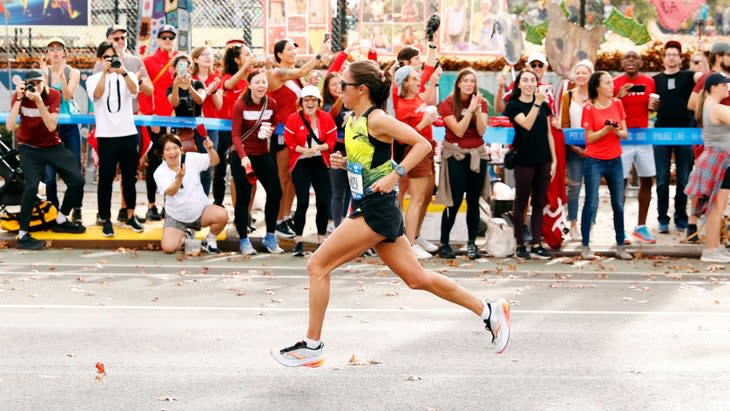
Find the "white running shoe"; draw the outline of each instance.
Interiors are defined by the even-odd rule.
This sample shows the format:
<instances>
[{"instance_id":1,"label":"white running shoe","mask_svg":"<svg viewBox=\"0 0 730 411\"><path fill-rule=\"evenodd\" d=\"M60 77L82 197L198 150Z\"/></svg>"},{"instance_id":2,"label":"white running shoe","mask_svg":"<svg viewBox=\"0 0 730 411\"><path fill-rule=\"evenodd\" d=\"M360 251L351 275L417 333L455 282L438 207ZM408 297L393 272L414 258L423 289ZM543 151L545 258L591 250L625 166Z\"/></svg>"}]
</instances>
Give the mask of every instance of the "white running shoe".
<instances>
[{"instance_id":1,"label":"white running shoe","mask_svg":"<svg viewBox=\"0 0 730 411\"><path fill-rule=\"evenodd\" d=\"M711 250L703 249L700 260L703 262L722 263L730 263L730 255L726 254L723 247L719 247Z\"/></svg>"},{"instance_id":2,"label":"white running shoe","mask_svg":"<svg viewBox=\"0 0 730 411\"><path fill-rule=\"evenodd\" d=\"M415 254L417 259L427 259L432 257L432 254L431 254L424 250L421 246L417 244L413 244L411 248Z\"/></svg>"},{"instance_id":3,"label":"white running shoe","mask_svg":"<svg viewBox=\"0 0 730 411\"><path fill-rule=\"evenodd\" d=\"M422 237L417 237L419 238L416 238L415 244L420 246L421 248L427 252L431 253L435 253L438 249L439 247L435 244L427 240Z\"/></svg>"},{"instance_id":4,"label":"white running shoe","mask_svg":"<svg viewBox=\"0 0 730 411\"><path fill-rule=\"evenodd\" d=\"M274 359L283 365L289 367L293 367L304 366L314 368L321 366L325 360L322 356L323 343L320 343L319 347L313 349L309 349L305 341L300 341L292 346L279 350L272 349L271 354Z\"/></svg>"},{"instance_id":5,"label":"white running shoe","mask_svg":"<svg viewBox=\"0 0 730 411\"><path fill-rule=\"evenodd\" d=\"M487 300L486 302L490 309L490 315L488 320L484 320L487 330L491 332L492 338L492 342L495 346L495 351L498 355L504 352L508 344L510 335L510 327L509 323L510 315L510 307L508 301L502 298L495 300Z\"/></svg>"}]
</instances>

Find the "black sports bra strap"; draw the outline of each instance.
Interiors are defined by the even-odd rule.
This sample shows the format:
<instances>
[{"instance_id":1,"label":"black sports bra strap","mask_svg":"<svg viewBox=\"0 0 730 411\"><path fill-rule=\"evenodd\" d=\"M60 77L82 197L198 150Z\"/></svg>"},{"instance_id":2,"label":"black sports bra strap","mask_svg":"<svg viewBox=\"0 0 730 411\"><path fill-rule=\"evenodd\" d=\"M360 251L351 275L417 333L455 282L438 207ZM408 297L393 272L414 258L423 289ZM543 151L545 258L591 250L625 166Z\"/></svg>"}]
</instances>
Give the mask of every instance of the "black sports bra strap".
<instances>
[{"instance_id":1,"label":"black sports bra strap","mask_svg":"<svg viewBox=\"0 0 730 411\"><path fill-rule=\"evenodd\" d=\"M366 111L362 116L362 117L367 118L370 113L374 110L378 108L378 107L374 105L372 106L366 110Z\"/></svg>"}]
</instances>

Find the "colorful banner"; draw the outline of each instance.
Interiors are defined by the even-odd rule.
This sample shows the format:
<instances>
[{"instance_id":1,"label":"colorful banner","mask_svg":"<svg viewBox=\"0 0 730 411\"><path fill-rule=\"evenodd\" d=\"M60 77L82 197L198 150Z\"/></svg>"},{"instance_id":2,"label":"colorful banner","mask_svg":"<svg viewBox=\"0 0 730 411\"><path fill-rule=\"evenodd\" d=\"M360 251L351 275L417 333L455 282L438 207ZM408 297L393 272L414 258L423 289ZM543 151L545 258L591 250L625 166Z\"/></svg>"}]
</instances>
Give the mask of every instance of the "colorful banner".
<instances>
[{"instance_id":1,"label":"colorful banner","mask_svg":"<svg viewBox=\"0 0 730 411\"><path fill-rule=\"evenodd\" d=\"M265 32L264 49L268 53L272 53L274 44L284 38L291 38L298 46L298 54L313 55L317 53L324 40L324 33L331 33L331 7L329 1L315 0L270 0L263 3L269 7L264 12Z\"/></svg>"},{"instance_id":2,"label":"colorful banner","mask_svg":"<svg viewBox=\"0 0 730 411\"><path fill-rule=\"evenodd\" d=\"M605 27L624 37L629 39L638 45L644 44L652 40L651 38L646 25L639 23L635 20L624 15L615 9L612 9L611 13L605 21Z\"/></svg>"},{"instance_id":3,"label":"colorful banner","mask_svg":"<svg viewBox=\"0 0 730 411\"><path fill-rule=\"evenodd\" d=\"M89 0L0 0L0 21L8 25L31 25L46 26L50 25L69 26L87 26L89 23Z\"/></svg>"},{"instance_id":4,"label":"colorful banner","mask_svg":"<svg viewBox=\"0 0 730 411\"><path fill-rule=\"evenodd\" d=\"M139 3L138 15L140 16L137 23L137 51L141 56L150 55L157 49L157 34L160 27L166 24L176 27L178 31L177 36L177 49L189 54L191 51L191 21L190 16L192 12L193 4L193 0L141 0Z\"/></svg>"}]
</instances>

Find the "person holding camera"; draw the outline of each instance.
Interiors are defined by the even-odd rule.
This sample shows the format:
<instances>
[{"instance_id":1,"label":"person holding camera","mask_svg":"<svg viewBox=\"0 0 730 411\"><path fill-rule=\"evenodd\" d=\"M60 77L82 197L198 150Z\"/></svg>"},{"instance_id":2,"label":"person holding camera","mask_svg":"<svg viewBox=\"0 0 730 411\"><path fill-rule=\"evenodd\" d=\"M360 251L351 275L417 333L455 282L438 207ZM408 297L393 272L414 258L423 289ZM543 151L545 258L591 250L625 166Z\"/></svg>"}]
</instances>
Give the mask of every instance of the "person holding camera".
<instances>
[{"instance_id":1,"label":"person holding camera","mask_svg":"<svg viewBox=\"0 0 730 411\"><path fill-rule=\"evenodd\" d=\"M617 248L616 258L630 261L634 257L624 249L624 212L623 208L624 188L621 139L629 138L626 122L626 114L621 100L613 97L614 84L611 75L604 71L597 71L591 75L588 84L588 93L590 101L583 106L582 125L585 130L586 146L584 153L584 168L585 200L581 217L582 250L581 257L587 260L595 258L589 246L591 229L598 207L598 194L601 178L605 177L610 194Z\"/></svg>"},{"instance_id":2,"label":"person holding camera","mask_svg":"<svg viewBox=\"0 0 730 411\"><path fill-rule=\"evenodd\" d=\"M86 82L87 93L93 100L96 128L95 134L98 141L99 163L99 172L97 196L99 218L103 220L102 231L104 236L110 237L115 234L111 220L111 206L112 186L118 163L121 170L122 180L122 192L127 208L127 221L122 225L136 232L142 232L144 228L134 215L134 206L136 202L136 169L138 154L138 136L133 117L133 99L138 93L138 81L135 73L128 72L117 54L113 44L104 40L97 48L97 57L103 66L103 70L89 77Z\"/></svg>"},{"instance_id":3,"label":"person holding camera","mask_svg":"<svg viewBox=\"0 0 730 411\"><path fill-rule=\"evenodd\" d=\"M269 253L276 254L284 253L280 247L275 233L277 216L282 193L279 177L274 159L269 153L269 140L273 133L278 106L274 98L267 96L268 84L266 70L256 69L249 73L247 79L249 87L235 103L232 109L232 140L234 148L230 153L229 161L237 195L234 206L235 225L240 238L239 247L240 252L245 255L257 254L248 237L249 205L251 198L251 187L259 180L266 193L265 212L266 233L262 243Z\"/></svg>"},{"instance_id":4,"label":"person holding camera","mask_svg":"<svg viewBox=\"0 0 730 411\"><path fill-rule=\"evenodd\" d=\"M154 54L145 57L143 61L146 69L151 79L154 88L152 97L140 96L140 113L149 114L161 116L172 116L174 111L167 97L167 89L172 86L174 69L173 65L173 58L177 55L176 44L177 29L171 25L165 24L158 29L157 38L157 48ZM145 174L145 180L147 192L148 207L146 218L152 221L160 221L162 217L156 206L156 194L157 188L153 175L154 170L160 165L161 159L156 155L155 150L150 150L147 154L148 165ZM150 126L150 136L152 147L156 146L158 138L167 132L159 126Z\"/></svg>"},{"instance_id":5,"label":"person holding camera","mask_svg":"<svg viewBox=\"0 0 730 411\"><path fill-rule=\"evenodd\" d=\"M63 144L59 136L57 128L61 96L59 92L46 86L43 73L38 70L29 70L26 74L24 83L18 84L12 98L11 108L7 120L6 128L11 132L15 130L20 158L20 166L24 173L25 188L22 196L19 220L20 227L17 244L17 248L37 250L45 247L45 242L32 237L29 233L32 210L37 201L38 186L43 176L46 165L52 166L61 176L67 186L62 206L57 215L53 231L78 234L86 231L84 226L70 222L67 218L73 207L81 202L84 183L83 177L72 153ZM16 122L19 115L20 125Z\"/></svg>"},{"instance_id":6,"label":"person holding camera","mask_svg":"<svg viewBox=\"0 0 730 411\"><path fill-rule=\"evenodd\" d=\"M162 135L156 148L163 161L153 174L160 192L165 200L165 218L161 241L161 250L167 253L173 253L180 249L186 237L193 233L189 230L194 227L210 227L209 233L202 243L202 249L211 254L219 254L216 237L227 226L228 214L224 207L212 204L203 190L200 178L201 172L218 163L219 158L211 139L206 138L202 141L207 153L185 153L182 149L182 144L175 134Z\"/></svg>"},{"instance_id":7,"label":"person holding camera","mask_svg":"<svg viewBox=\"0 0 730 411\"><path fill-rule=\"evenodd\" d=\"M515 166L514 170L515 184L514 232L517 246L515 256L520 259L548 259L553 256L541 245L542 237L543 208L546 202L546 195L551 179L555 177L557 162L554 139L550 129L549 118L553 114L546 100L547 96L538 89L538 78L534 72L525 70L516 75L513 97L507 104L504 114L510 119L515 131L513 150L515 154ZM521 217L526 213L527 205L531 197L532 210L530 221L530 231L532 235L531 246L529 253L525 245L525 223Z\"/></svg>"},{"instance_id":8,"label":"person holding camera","mask_svg":"<svg viewBox=\"0 0 730 411\"><path fill-rule=\"evenodd\" d=\"M628 128L647 128L649 124L649 112L657 110L658 100L649 97L656 92L654 79L640 73L644 61L636 50L629 50L623 56L621 62L624 73L616 77L614 84L614 96L621 100L625 108L627 116L626 120ZM656 176L656 167L652 145L628 144L622 147L622 156L624 181L624 186L627 186L628 180L632 165L635 166L639 179L639 187L638 200L639 204L637 225L631 234L633 238L642 243L656 243L656 240L646 225L646 220L651 199L651 194L654 177ZM625 244L630 243L626 237Z\"/></svg>"},{"instance_id":9,"label":"person holding camera","mask_svg":"<svg viewBox=\"0 0 730 411\"><path fill-rule=\"evenodd\" d=\"M172 86L167 89L168 100L174 108L175 116L180 117L200 117L202 114L202 105L207 95L205 86L203 82L198 80L193 80L190 71L190 67L192 63L190 57L184 54L179 54L173 60L173 66L175 69ZM178 128L176 131L181 141L185 138L189 143L190 147L187 147L185 142L181 145L185 151L196 151L200 153L208 152L203 144L203 138L206 136L201 136L196 129L186 128ZM209 193L211 182L210 175L205 171L200 177L203 189L206 194Z\"/></svg>"},{"instance_id":10,"label":"person holding camera","mask_svg":"<svg viewBox=\"0 0 730 411\"><path fill-rule=\"evenodd\" d=\"M49 87L57 90L61 93L60 114L78 114L78 107L73 99L75 91L79 84L80 76L80 71L66 64L67 52L64 40L58 37L53 37L48 42L46 59L40 59L40 69L45 74ZM76 159L80 170L84 173L81 164L81 137L78 124L58 124L59 135L63 143L72 153ZM56 174L54 168L49 166L45 170L46 195L49 201L58 208L60 203L57 194ZM74 207L72 213L72 221L81 222L81 206L82 198Z\"/></svg>"}]
</instances>

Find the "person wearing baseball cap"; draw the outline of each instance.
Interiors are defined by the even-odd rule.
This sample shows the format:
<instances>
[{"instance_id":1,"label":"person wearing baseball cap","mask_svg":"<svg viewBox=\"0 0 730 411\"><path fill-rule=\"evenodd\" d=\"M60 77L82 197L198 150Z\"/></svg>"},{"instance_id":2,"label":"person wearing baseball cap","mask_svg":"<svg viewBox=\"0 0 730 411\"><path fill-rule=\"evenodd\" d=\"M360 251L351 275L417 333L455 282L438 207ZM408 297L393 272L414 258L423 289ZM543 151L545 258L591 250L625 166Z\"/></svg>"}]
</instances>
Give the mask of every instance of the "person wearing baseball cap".
<instances>
[{"instance_id":1,"label":"person wearing baseball cap","mask_svg":"<svg viewBox=\"0 0 730 411\"><path fill-rule=\"evenodd\" d=\"M58 90L61 95L59 114L78 114L78 107L73 98L80 81L80 71L67 64L67 51L65 41L59 37L52 37L47 41L46 58L40 60L40 67L45 76L48 87ZM81 137L78 124L58 124L58 130L59 136L64 144L73 154L79 169L82 170L81 161ZM58 208L60 203L57 194L57 180L55 171L52 167L48 167L43 181L46 185L46 195L48 200ZM81 203L73 205L72 220L81 222Z\"/></svg>"},{"instance_id":2,"label":"person wearing baseball cap","mask_svg":"<svg viewBox=\"0 0 730 411\"><path fill-rule=\"evenodd\" d=\"M310 186L314 189L316 200L316 225L319 243L323 242L326 232L329 206L331 197L331 188L329 174L330 161L329 156L335 146L337 135L337 128L331 115L320 108L321 96L318 87L309 85L302 88L298 102L301 110L290 114L286 120L284 131L284 136L289 155L288 169L291 173L296 192L297 206L294 217L295 246L293 252L295 256L304 257L304 251L302 238L310 196Z\"/></svg>"},{"instance_id":3,"label":"person wearing baseball cap","mask_svg":"<svg viewBox=\"0 0 730 411\"><path fill-rule=\"evenodd\" d=\"M548 62L544 53L535 51L529 54L526 63L525 69L535 73L538 81L538 85L546 95L548 104L553 112L555 107L554 102L554 97L552 93L552 85L542 82L543 77L548 68ZM504 111L506 104L511 98L514 84L512 84L505 90L505 80L503 75L498 75L498 89L494 99L495 105L494 110L500 114ZM560 124L555 120L554 127L559 128ZM557 119L553 115L552 119Z\"/></svg>"},{"instance_id":4,"label":"person wearing baseball cap","mask_svg":"<svg viewBox=\"0 0 730 411\"><path fill-rule=\"evenodd\" d=\"M152 99L151 112L142 113L163 116L172 116L174 111L167 97L167 90L172 87L174 67L172 66L174 57L178 54L175 41L177 34L177 29L171 25L165 24L160 27L157 32L157 48L154 53L144 59L144 63L154 88ZM163 220L156 206L156 197L157 187L153 175L154 171L161 163L161 158L155 150L149 150L147 154L148 164L145 175L145 179L147 190L148 209L146 217L150 220L155 221ZM151 126L150 131L151 146L156 147L159 137L166 132L158 126Z\"/></svg>"},{"instance_id":5,"label":"person wearing baseball cap","mask_svg":"<svg viewBox=\"0 0 730 411\"><path fill-rule=\"evenodd\" d=\"M324 57L330 54L330 41L323 42L315 57L306 63L302 67L296 68L297 54L296 48L299 46L291 38L286 38L274 43L274 56L276 63L274 69L267 71L269 95L278 103L277 123L284 123L291 114L297 112L297 104L303 84L300 79L308 74L319 65ZM288 166L289 162L289 153L284 142L283 136L276 136L271 138L271 152L275 152L279 177L283 193L277 218L276 232L283 237L290 238L294 236L290 216L295 195Z\"/></svg>"},{"instance_id":6,"label":"person wearing baseball cap","mask_svg":"<svg viewBox=\"0 0 730 411\"><path fill-rule=\"evenodd\" d=\"M726 208L730 191L730 143L727 137L730 133L730 108L720 102L728 96L728 85L730 78L719 73L712 73L706 77L703 87L705 92L699 96L698 106L700 111L694 114L701 128L704 145L704 150L696 160L686 188L686 194L693 198L707 197L706 205L709 209L705 226L705 244L700 258L702 262L724 263L730 263L730 254L722 244L720 229L723 225L722 216Z\"/></svg>"},{"instance_id":7,"label":"person wearing baseball cap","mask_svg":"<svg viewBox=\"0 0 730 411\"><path fill-rule=\"evenodd\" d=\"M106 37L108 38L114 34L120 32L124 34L128 33L127 32L127 28L124 26L115 24L106 29Z\"/></svg>"},{"instance_id":8,"label":"person wearing baseball cap","mask_svg":"<svg viewBox=\"0 0 730 411\"><path fill-rule=\"evenodd\" d=\"M46 242L34 238L29 234L31 216L37 200L38 186L44 175L47 165L58 171L67 187L63 203L57 215L53 231L78 234L85 232L85 227L79 224L73 223L66 218L71 212L73 206L80 204L83 193L84 180L77 162L71 152L63 144L58 133L58 117L61 100L61 93L46 86L44 73L36 68L26 71L25 81L16 85L6 125L7 131L16 133L21 168L23 169L25 187L21 198L21 209L19 217L19 229L16 246L22 249L38 250L46 247Z\"/></svg>"},{"instance_id":9,"label":"person wearing baseball cap","mask_svg":"<svg viewBox=\"0 0 730 411\"><path fill-rule=\"evenodd\" d=\"M244 41L241 39L230 39L226 42L225 47L226 48L228 48L232 46L237 45L243 46L246 45Z\"/></svg>"},{"instance_id":10,"label":"person wearing baseball cap","mask_svg":"<svg viewBox=\"0 0 730 411\"><path fill-rule=\"evenodd\" d=\"M668 128L683 128L694 127L694 120L691 113L686 107L694 85L694 73L688 70L681 70L682 60L682 44L675 40L665 42L663 55L664 71L653 76L656 89L656 96L652 99L659 101L655 127ZM653 148L656 167L656 185L659 232L664 234L669 233L669 190L671 162L674 157L676 174L676 188L674 200L674 222L677 230L684 230L688 228L687 199L684 190L693 162L693 156L692 145L655 145Z\"/></svg>"}]
</instances>

